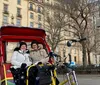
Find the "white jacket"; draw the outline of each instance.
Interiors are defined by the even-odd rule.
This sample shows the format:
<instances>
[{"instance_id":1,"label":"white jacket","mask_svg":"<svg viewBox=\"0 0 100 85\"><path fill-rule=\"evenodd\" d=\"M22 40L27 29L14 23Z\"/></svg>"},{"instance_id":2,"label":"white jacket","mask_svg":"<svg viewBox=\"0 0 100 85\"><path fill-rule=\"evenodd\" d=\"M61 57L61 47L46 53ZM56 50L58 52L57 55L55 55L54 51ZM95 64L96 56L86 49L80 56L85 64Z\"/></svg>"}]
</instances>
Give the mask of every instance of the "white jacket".
<instances>
[{"instance_id":1,"label":"white jacket","mask_svg":"<svg viewBox=\"0 0 100 85\"><path fill-rule=\"evenodd\" d=\"M14 51L14 52L11 59L11 63L14 67L15 68L20 68L22 63L26 63L27 65L28 66L32 64L29 60L29 54L25 52L23 52L20 50L18 51Z\"/></svg>"}]
</instances>

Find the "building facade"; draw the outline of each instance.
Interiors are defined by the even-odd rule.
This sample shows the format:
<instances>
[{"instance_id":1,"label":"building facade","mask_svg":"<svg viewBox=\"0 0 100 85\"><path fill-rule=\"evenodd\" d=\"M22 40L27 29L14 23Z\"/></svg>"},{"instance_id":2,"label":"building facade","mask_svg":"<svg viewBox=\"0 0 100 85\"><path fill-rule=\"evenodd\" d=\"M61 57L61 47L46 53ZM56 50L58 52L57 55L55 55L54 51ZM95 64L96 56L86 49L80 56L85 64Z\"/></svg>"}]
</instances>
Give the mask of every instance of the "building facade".
<instances>
[{"instance_id":1,"label":"building facade","mask_svg":"<svg viewBox=\"0 0 100 85\"><path fill-rule=\"evenodd\" d=\"M45 28L45 16L44 11L45 13L44 3L45 3L49 6L51 6L47 4L54 4L54 0L0 0L0 26L11 25L20 26L39 28ZM82 64L82 50L80 45L79 47L75 46L77 47L72 47L71 53L72 55L72 61L74 61L78 64ZM65 42L65 41L61 43L60 43L58 47L57 46L57 51L62 57L65 56L67 57L68 51L69 48L66 45L64 48L64 44L68 41ZM95 59L94 55L92 54L90 55L92 56L91 61L94 65L95 64L97 63L96 60L99 60L98 63L99 64L100 62L100 57ZM73 38L75 37L70 33L66 33L68 34L67 37L70 38L70 37ZM53 11L51 11L49 9L48 14L49 14ZM94 17L98 18L96 16L100 14L98 14ZM68 62L69 58L69 56L67 59ZM65 55L64 53L65 50ZM51 10L53 10L52 8Z\"/></svg>"},{"instance_id":2,"label":"building facade","mask_svg":"<svg viewBox=\"0 0 100 85\"><path fill-rule=\"evenodd\" d=\"M25 26L38 28L42 28L43 26L43 0L1 0L0 3L0 26L7 25L15 24L13 25L17 26Z\"/></svg>"}]
</instances>

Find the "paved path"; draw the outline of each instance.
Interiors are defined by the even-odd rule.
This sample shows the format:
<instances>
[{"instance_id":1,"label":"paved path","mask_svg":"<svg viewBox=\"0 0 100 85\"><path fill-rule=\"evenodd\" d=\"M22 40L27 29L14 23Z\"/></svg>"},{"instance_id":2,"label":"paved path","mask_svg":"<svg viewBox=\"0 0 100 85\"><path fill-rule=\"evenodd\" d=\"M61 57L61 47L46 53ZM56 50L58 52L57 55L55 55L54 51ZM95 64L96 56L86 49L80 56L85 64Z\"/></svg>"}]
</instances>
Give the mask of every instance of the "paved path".
<instances>
[{"instance_id":1,"label":"paved path","mask_svg":"<svg viewBox=\"0 0 100 85\"><path fill-rule=\"evenodd\" d=\"M79 84L80 85L100 85L100 74L98 75L79 75L77 76Z\"/></svg>"},{"instance_id":2,"label":"paved path","mask_svg":"<svg viewBox=\"0 0 100 85\"><path fill-rule=\"evenodd\" d=\"M100 85L100 74L98 75L77 75L78 80L79 84L80 85ZM59 80L62 81L63 80L63 76L62 75L58 75Z\"/></svg>"}]
</instances>

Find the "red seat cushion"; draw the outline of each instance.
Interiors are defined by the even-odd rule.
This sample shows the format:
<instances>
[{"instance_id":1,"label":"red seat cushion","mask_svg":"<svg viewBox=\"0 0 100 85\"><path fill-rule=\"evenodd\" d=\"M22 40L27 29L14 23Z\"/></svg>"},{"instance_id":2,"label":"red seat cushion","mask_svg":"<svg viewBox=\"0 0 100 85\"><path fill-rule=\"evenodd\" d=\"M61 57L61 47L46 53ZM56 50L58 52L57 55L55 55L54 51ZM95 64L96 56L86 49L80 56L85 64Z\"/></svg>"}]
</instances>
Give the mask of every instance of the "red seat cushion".
<instances>
[{"instance_id":1,"label":"red seat cushion","mask_svg":"<svg viewBox=\"0 0 100 85\"><path fill-rule=\"evenodd\" d=\"M5 66L6 72L6 76L7 78L12 77L12 74L10 70L11 64L10 63L8 64L4 64Z\"/></svg>"},{"instance_id":2,"label":"red seat cushion","mask_svg":"<svg viewBox=\"0 0 100 85\"><path fill-rule=\"evenodd\" d=\"M7 72L6 77L9 78L7 77L12 77L12 73L11 72Z\"/></svg>"}]
</instances>

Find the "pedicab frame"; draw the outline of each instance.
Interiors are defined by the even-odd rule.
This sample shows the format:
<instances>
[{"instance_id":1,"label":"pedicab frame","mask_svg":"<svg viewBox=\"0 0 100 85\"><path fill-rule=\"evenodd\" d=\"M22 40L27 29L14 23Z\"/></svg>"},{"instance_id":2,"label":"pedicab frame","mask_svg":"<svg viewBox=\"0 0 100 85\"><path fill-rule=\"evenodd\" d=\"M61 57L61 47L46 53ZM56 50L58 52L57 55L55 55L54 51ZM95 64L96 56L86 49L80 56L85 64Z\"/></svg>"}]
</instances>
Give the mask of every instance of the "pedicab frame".
<instances>
[{"instance_id":1,"label":"pedicab frame","mask_svg":"<svg viewBox=\"0 0 100 85\"><path fill-rule=\"evenodd\" d=\"M45 45L48 53L49 51L50 53L50 49L49 46L46 41L46 34L44 30L42 29L35 28L23 27L9 26L3 26L2 28L1 26L0 33L0 74L1 80L0 80L3 85L14 85L13 78L11 72L8 72L10 68L11 64L11 63L6 62L6 43L9 42L19 42L21 41L30 42L34 40L35 40Z\"/></svg>"}]
</instances>

